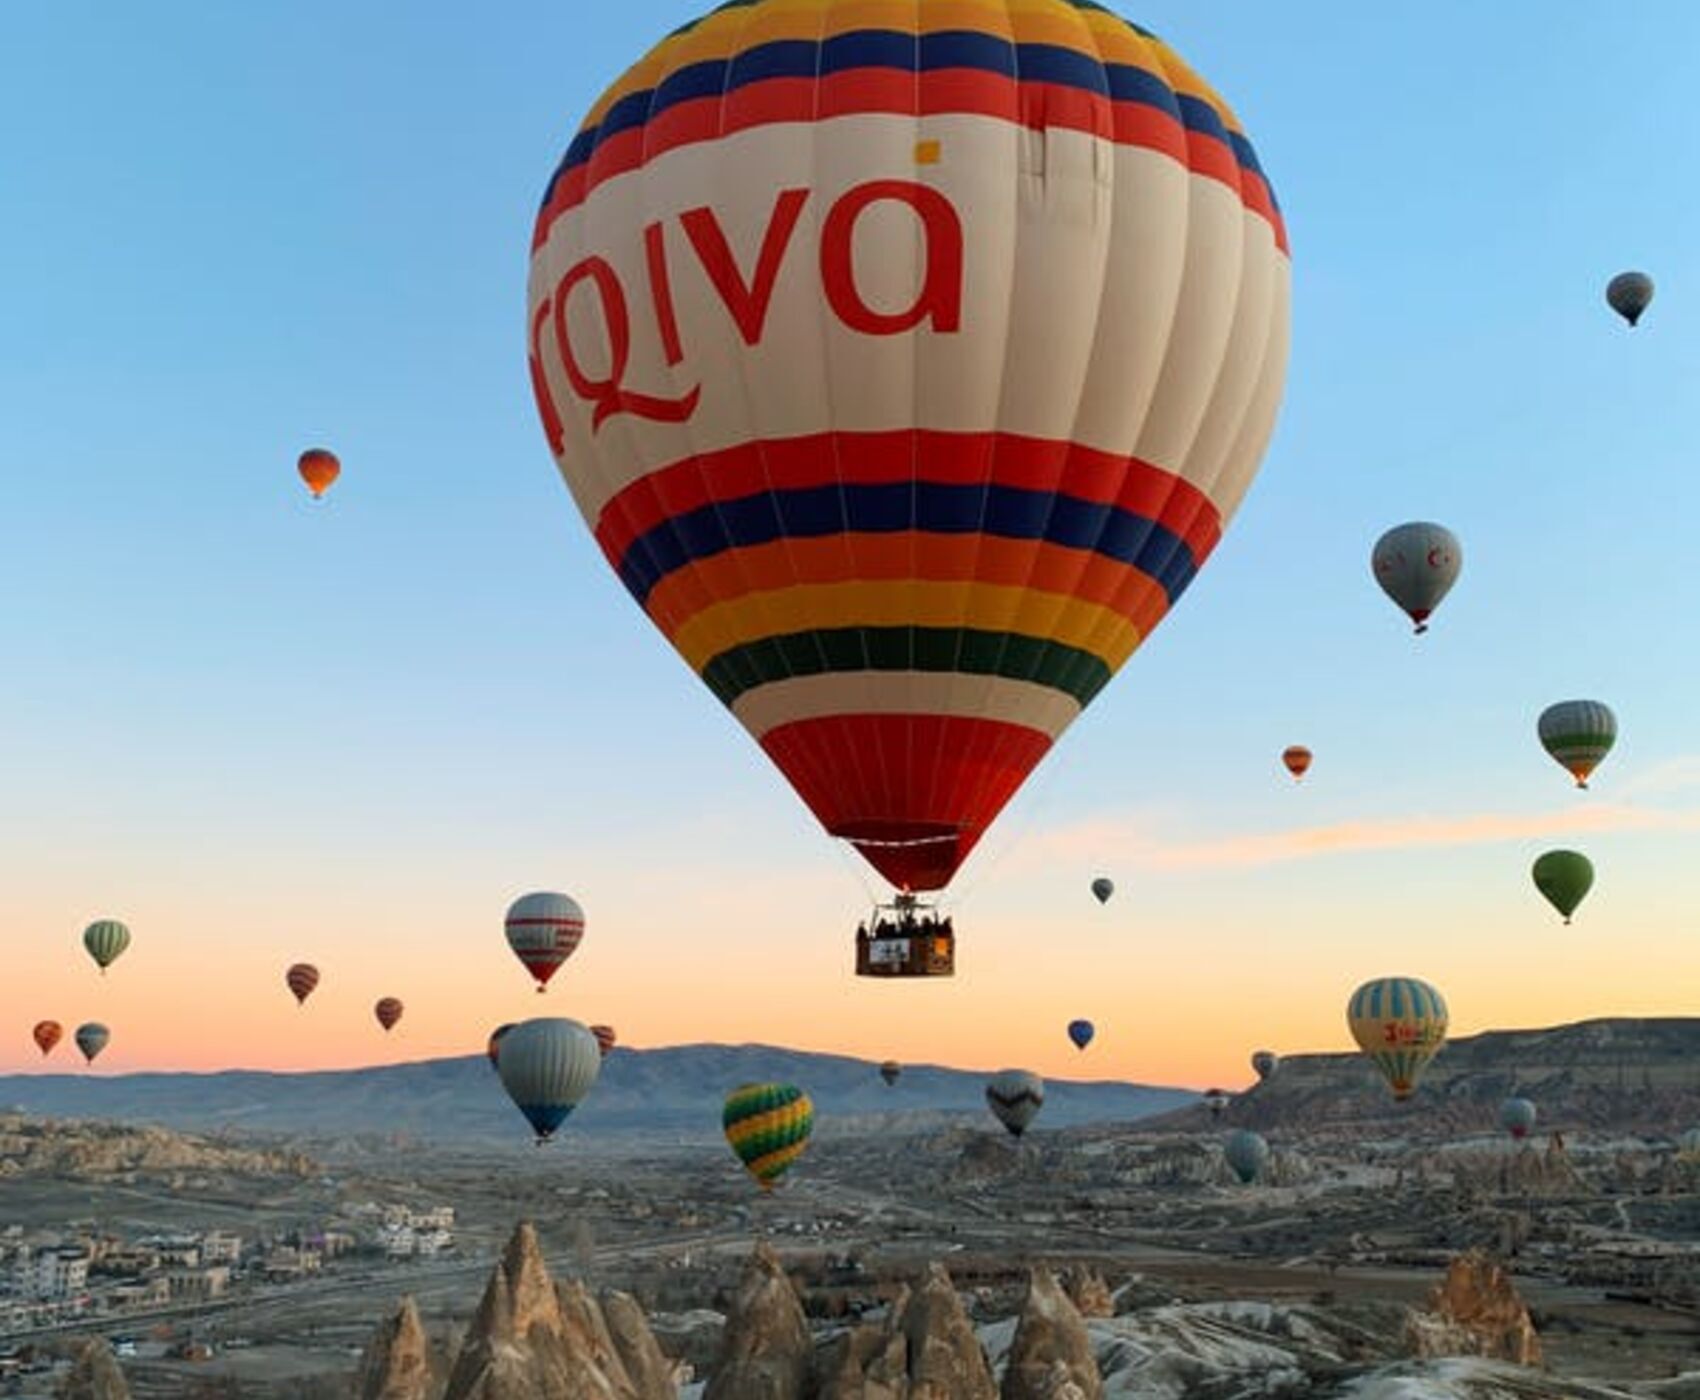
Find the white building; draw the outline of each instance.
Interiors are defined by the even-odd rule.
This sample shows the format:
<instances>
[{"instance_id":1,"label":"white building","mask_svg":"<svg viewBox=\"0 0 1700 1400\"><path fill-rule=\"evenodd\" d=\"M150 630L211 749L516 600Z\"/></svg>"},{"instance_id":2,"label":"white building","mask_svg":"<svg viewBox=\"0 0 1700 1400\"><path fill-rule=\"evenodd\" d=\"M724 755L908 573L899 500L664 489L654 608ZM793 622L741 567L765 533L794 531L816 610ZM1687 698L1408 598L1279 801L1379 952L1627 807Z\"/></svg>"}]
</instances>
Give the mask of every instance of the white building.
<instances>
[{"instance_id":1,"label":"white building","mask_svg":"<svg viewBox=\"0 0 1700 1400\"><path fill-rule=\"evenodd\" d=\"M240 1261L242 1238L232 1232L210 1231L203 1234L199 1241L201 1262L207 1265L235 1265Z\"/></svg>"},{"instance_id":2,"label":"white building","mask_svg":"<svg viewBox=\"0 0 1700 1400\"><path fill-rule=\"evenodd\" d=\"M24 1297L39 1300L59 1300L84 1292L87 1286L89 1257L82 1249L71 1246L41 1248L32 1253L19 1256L14 1275L16 1291Z\"/></svg>"}]
</instances>

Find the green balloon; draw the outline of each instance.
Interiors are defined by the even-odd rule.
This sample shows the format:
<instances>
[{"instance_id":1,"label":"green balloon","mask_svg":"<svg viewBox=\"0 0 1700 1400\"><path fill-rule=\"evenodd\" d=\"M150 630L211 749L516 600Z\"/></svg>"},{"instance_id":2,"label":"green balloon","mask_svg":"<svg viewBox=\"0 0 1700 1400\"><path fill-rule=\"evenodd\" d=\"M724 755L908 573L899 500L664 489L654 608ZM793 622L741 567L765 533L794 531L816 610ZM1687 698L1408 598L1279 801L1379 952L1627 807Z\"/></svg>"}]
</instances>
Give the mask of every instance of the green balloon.
<instances>
[{"instance_id":1,"label":"green balloon","mask_svg":"<svg viewBox=\"0 0 1700 1400\"><path fill-rule=\"evenodd\" d=\"M1591 889L1594 881L1594 869L1587 857L1577 852L1566 850L1555 850L1544 853L1535 861L1532 872L1535 885L1540 892L1564 917L1564 922L1569 925L1571 916Z\"/></svg>"}]
</instances>

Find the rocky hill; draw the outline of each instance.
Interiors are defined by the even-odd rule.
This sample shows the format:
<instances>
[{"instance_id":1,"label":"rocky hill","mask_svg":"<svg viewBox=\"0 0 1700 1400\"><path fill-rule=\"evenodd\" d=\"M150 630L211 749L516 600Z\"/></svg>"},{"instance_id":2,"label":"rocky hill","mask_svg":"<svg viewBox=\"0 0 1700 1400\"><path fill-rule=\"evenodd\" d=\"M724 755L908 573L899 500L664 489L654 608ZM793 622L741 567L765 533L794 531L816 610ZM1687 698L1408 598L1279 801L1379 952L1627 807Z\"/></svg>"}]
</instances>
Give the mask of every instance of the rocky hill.
<instances>
[{"instance_id":1,"label":"rocky hill","mask_svg":"<svg viewBox=\"0 0 1700 1400\"><path fill-rule=\"evenodd\" d=\"M31 1176L89 1180L138 1175L172 1178L210 1174L277 1177L306 1177L318 1170L311 1160L299 1152L259 1150L190 1137L157 1128L137 1128L118 1125L44 1121L12 1114L0 1114L0 1180Z\"/></svg>"},{"instance_id":2,"label":"rocky hill","mask_svg":"<svg viewBox=\"0 0 1700 1400\"><path fill-rule=\"evenodd\" d=\"M215 1074L31 1075L0 1077L0 1104L58 1117L113 1118L187 1129L239 1128L251 1132L330 1137L364 1133L401 1133L436 1141L523 1139L522 1125L486 1058L477 1056L347 1071L289 1074L236 1071ZM721 1104L728 1088L753 1080L778 1080L800 1084L814 1099L821 1136L857 1129L873 1114L896 1126L918 1129L984 1116L984 1073L921 1065L907 1067L895 1088L884 1085L871 1061L756 1045L732 1046L705 1044L650 1050L617 1049L605 1063L597 1085L572 1122L590 1148L636 1139L697 1143L719 1140ZM1190 1091L1112 1082L1050 1081L1041 1127L1135 1120L1173 1109L1196 1098Z\"/></svg>"}]
</instances>

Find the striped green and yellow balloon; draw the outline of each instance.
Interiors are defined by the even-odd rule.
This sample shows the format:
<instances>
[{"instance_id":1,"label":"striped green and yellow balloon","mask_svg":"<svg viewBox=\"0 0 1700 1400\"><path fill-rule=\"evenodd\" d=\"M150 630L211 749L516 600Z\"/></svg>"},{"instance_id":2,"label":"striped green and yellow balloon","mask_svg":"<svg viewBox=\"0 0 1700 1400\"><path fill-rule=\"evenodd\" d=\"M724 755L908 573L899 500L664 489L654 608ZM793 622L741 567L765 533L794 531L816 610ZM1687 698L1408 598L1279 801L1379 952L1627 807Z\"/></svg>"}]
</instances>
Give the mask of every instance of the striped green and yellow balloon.
<instances>
[{"instance_id":1,"label":"striped green and yellow balloon","mask_svg":"<svg viewBox=\"0 0 1700 1400\"><path fill-rule=\"evenodd\" d=\"M1588 778L1613 747L1617 734L1617 722L1613 711L1603 702L1588 700L1571 700L1547 706L1538 719L1538 736L1545 750L1574 777L1578 788L1588 788Z\"/></svg>"},{"instance_id":2,"label":"striped green and yellow balloon","mask_svg":"<svg viewBox=\"0 0 1700 1400\"><path fill-rule=\"evenodd\" d=\"M723 1127L728 1141L738 1157L763 1190L769 1190L803 1153L813 1128L813 1107L808 1095L795 1086L775 1083L760 1083L743 1085L728 1096L723 1108Z\"/></svg>"},{"instance_id":3,"label":"striped green and yellow balloon","mask_svg":"<svg viewBox=\"0 0 1700 1400\"><path fill-rule=\"evenodd\" d=\"M85 948L102 972L116 960L130 944L131 934L126 925L116 920L102 919L92 923L84 930L83 941Z\"/></svg>"},{"instance_id":4,"label":"striped green and yellow balloon","mask_svg":"<svg viewBox=\"0 0 1700 1400\"><path fill-rule=\"evenodd\" d=\"M1435 987L1420 980L1407 977L1385 977L1368 982L1359 987L1348 1003L1348 1022L1355 1040L1386 1078L1397 1101L1412 1096L1423 1073L1443 1044L1450 1019L1444 998Z\"/></svg>"}]
</instances>

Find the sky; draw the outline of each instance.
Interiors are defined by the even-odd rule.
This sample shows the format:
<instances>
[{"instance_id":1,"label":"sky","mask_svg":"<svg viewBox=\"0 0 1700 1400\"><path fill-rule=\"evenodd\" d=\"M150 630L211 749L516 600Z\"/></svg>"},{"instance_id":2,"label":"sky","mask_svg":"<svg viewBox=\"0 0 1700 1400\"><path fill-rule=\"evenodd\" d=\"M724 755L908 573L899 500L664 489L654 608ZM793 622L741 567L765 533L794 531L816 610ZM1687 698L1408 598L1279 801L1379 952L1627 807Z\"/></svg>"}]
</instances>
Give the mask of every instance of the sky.
<instances>
[{"instance_id":1,"label":"sky","mask_svg":"<svg viewBox=\"0 0 1700 1400\"><path fill-rule=\"evenodd\" d=\"M492 1024L544 1012L615 1024L626 1045L753 1040L863 1056L1198 1086L1247 1082L1249 1052L1347 1049L1344 1000L1368 976L1417 974L1447 992L1455 1034L1608 1015L1687 1015L1700 1003L1700 818L1692 392L1699 379L1700 135L1691 88L1700 6L1659 0L1628 7L1151 0L1137 10L1235 105L1281 198L1294 254L1294 346L1283 412L1259 479L1199 581L1008 808L953 889L960 971L952 981L888 985L850 976L851 934L879 883L819 830L752 742L644 620L595 549L546 451L524 365L524 292L531 223L544 181L600 88L699 5L692 0L573 3L118 7L69 1L0 8L0 642L0 1071L41 1067L27 1032L40 1016L113 1027L98 1071L354 1065L479 1051ZM1367 554L1380 531L1407 518L1444 521L1463 539L1464 576L1421 640L1372 583ZM586 941L542 998L502 942L505 905L528 889L570 890L587 909ZM1622 732L1591 793L1576 793L1533 737L1539 709L1574 695L1608 700ZM1532 858L1566 844L1592 856L1599 882L1568 929L1530 887ZM1603 306L1605 280L1627 266L1653 273L1659 298L1633 333ZM122 917L136 941L105 978L80 950L85 923ZM344 478L316 505L294 477L295 454L319 443L340 453ZM324 982L300 1011L281 981L292 960L316 962ZM1278 765L1289 742L1317 753L1302 787ZM386 993L408 1006L389 1038L370 1016ZM1074 1015L1100 1028L1084 1056L1063 1035ZM1087 889L1103 873L1119 888L1106 908Z\"/></svg>"}]
</instances>

